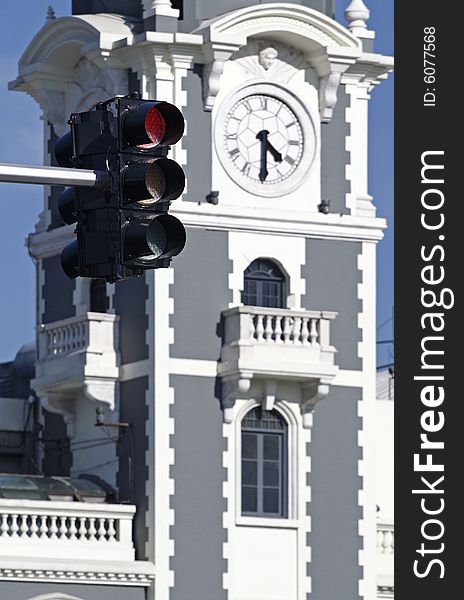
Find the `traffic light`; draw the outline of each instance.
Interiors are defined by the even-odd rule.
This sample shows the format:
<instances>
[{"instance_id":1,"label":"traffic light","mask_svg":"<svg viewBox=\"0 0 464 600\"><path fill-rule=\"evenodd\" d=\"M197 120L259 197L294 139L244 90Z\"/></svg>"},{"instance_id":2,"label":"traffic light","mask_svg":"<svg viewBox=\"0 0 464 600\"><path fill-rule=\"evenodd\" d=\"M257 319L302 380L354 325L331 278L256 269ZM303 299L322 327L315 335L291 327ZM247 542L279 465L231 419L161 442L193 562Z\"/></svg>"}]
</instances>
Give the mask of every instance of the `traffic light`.
<instances>
[{"instance_id":1,"label":"traffic light","mask_svg":"<svg viewBox=\"0 0 464 600\"><path fill-rule=\"evenodd\" d=\"M177 143L183 135L184 121L182 114L174 105L165 102L145 100L132 96L114 98L97 105L94 110L70 115L71 131L57 141L55 155L60 166L71 166L93 170L96 176L96 184L93 188L71 187L64 190L58 201L58 209L64 221L69 224L76 222L77 239L62 250L62 267L69 277L79 276L101 278L113 282L131 275L139 275L146 269L168 267L172 258L182 251L186 240L185 228L179 220L168 213L170 202L181 195L185 186L185 176L181 167L167 156L170 145Z\"/></svg>"}]
</instances>

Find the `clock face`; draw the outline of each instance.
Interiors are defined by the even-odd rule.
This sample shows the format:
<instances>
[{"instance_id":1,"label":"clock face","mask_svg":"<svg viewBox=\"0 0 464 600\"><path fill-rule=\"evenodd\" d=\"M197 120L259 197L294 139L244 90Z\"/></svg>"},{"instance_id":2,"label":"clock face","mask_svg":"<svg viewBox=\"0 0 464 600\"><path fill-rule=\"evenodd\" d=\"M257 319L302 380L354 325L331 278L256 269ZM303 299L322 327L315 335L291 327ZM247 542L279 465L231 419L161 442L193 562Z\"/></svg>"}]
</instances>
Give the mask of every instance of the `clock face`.
<instances>
[{"instance_id":1,"label":"clock face","mask_svg":"<svg viewBox=\"0 0 464 600\"><path fill-rule=\"evenodd\" d=\"M264 189L283 182L292 176L302 160L304 148L304 140L302 127L296 115L286 103L274 96L262 94L253 94L240 99L230 109L224 122L223 141L226 158L236 171L238 176Z\"/></svg>"}]
</instances>

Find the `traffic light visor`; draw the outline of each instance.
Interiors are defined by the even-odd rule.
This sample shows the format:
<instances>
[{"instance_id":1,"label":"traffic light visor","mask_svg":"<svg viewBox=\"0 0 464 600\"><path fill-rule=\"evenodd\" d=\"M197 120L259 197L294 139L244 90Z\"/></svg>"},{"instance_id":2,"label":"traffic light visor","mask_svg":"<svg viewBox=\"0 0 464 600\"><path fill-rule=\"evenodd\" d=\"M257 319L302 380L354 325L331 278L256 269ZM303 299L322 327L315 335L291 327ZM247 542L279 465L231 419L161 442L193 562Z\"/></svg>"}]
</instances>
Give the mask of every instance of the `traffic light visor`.
<instances>
[{"instance_id":1,"label":"traffic light visor","mask_svg":"<svg viewBox=\"0 0 464 600\"><path fill-rule=\"evenodd\" d=\"M160 258L167 258L175 256L181 252L185 245L186 238L185 229L181 222L176 218L168 214L163 213L149 219L135 219L127 223L124 236L125 242L125 260L135 260L142 264L148 265L156 260Z\"/></svg>"},{"instance_id":2,"label":"traffic light visor","mask_svg":"<svg viewBox=\"0 0 464 600\"><path fill-rule=\"evenodd\" d=\"M79 276L78 257L78 243L76 239L63 248L61 255L61 262L63 270L69 278L73 279Z\"/></svg>"},{"instance_id":3,"label":"traffic light visor","mask_svg":"<svg viewBox=\"0 0 464 600\"><path fill-rule=\"evenodd\" d=\"M185 185L185 175L183 170L176 162L166 158L156 158L158 159L139 161L128 164L125 168L122 175L122 180L123 200L125 204L134 203L142 207L149 207L159 201L171 201L177 199L183 192Z\"/></svg>"},{"instance_id":4,"label":"traffic light visor","mask_svg":"<svg viewBox=\"0 0 464 600\"><path fill-rule=\"evenodd\" d=\"M122 142L124 146L129 146L137 150L148 151L158 147L168 146L174 144L179 141L183 134L184 130L184 119L181 112L174 105L164 102L141 101L135 106L131 107L124 113L122 123Z\"/></svg>"}]
</instances>

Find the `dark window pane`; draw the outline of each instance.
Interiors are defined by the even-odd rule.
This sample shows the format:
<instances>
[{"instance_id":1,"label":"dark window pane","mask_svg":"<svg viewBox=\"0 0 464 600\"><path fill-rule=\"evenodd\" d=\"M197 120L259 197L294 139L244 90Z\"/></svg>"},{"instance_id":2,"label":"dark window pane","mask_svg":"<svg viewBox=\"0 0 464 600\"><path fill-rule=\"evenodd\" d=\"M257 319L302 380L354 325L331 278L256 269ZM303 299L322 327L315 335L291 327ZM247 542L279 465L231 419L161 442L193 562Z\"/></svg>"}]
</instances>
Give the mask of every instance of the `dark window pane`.
<instances>
[{"instance_id":1,"label":"dark window pane","mask_svg":"<svg viewBox=\"0 0 464 600\"><path fill-rule=\"evenodd\" d=\"M266 461L266 459L277 460L279 459L279 439L278 435L263 435L263 457Z\"/></svg>"},{"instance_id":2,"label":"dark window pane","mask_svg":"<svg viewBox=\"0 0 464 600\"><path fill-rule=\"evenodd\" d=\"M257 513L257 487L242 486L242 512Z\"/></svg>"},{"instance_id":3,"label":"dark window pane","mask_svg":"<svg viewBox=\"0 0 464 600\"><path fill-rule=\"evenodd\" d=\"M280 481L279 480L279 462L272 462L266 461L263 465L263 484L266 486L279 486Z\"/></svg>"},{"instance_id":4,"label":"dark window pane","mask_svg":"<svg viewBox=\"0 0 464 600\"><path fill-rule=\"evenodd\" d=\"M272 262L258 259L252 262L246 270L244 276L244 289L242 295L242 302L251 306L278 307L282 308L284 280L284 277L277 265Z\"/></svg>"},{"instance_id":5,"label":"dark window pane","mask_svg":"<svg viewBox=\"0 0 464 600\"><path fill-rule=\"evenodd\" d=\"M242 433L242 458L257 458L257 434L249 433Z\"/></svg>"},{"instance_id":6,"label":"dark window pane","mask_svg":"<svg viewBox=\"0 0 464 600\"><path fill-rule=\"evenodd\" d=\"M251 461L243 460L242 463L242 481L244 485L257 485L257 461Z\"/></svg>"},{"instance_id":7,"label":"dark window pane","mask_svg":"<svg viewBox=\"0 0 464 600\"><path fill-rule=\"evenodd\" d=\"M268 513L279 514L279 490L272 488L263 488L263 512Z\"/></svg>"}]
</instances>

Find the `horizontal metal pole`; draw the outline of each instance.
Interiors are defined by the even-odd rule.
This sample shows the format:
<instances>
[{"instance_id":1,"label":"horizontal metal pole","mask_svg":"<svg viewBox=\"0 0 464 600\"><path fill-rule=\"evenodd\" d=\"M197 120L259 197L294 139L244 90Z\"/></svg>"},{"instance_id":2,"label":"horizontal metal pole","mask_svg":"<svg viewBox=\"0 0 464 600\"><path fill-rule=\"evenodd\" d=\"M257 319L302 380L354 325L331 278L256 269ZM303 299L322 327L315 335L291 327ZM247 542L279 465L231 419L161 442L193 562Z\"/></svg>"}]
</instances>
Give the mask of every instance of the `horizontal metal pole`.
<instances>
[{"instance_id":1,"label":"horizontal metal pole","mask_svg":"<svg viewBox=\"0 0 464 600\"><path fill-rule=\"evenodd\" d=\"M71 185L90 187L99 187L104 188L108 186L109 182L109 175L103 171L93 171L80 169L40 166L10 164L0 163L0 182L8 182L32 184Z\"/></svg>"}]
</instances>

